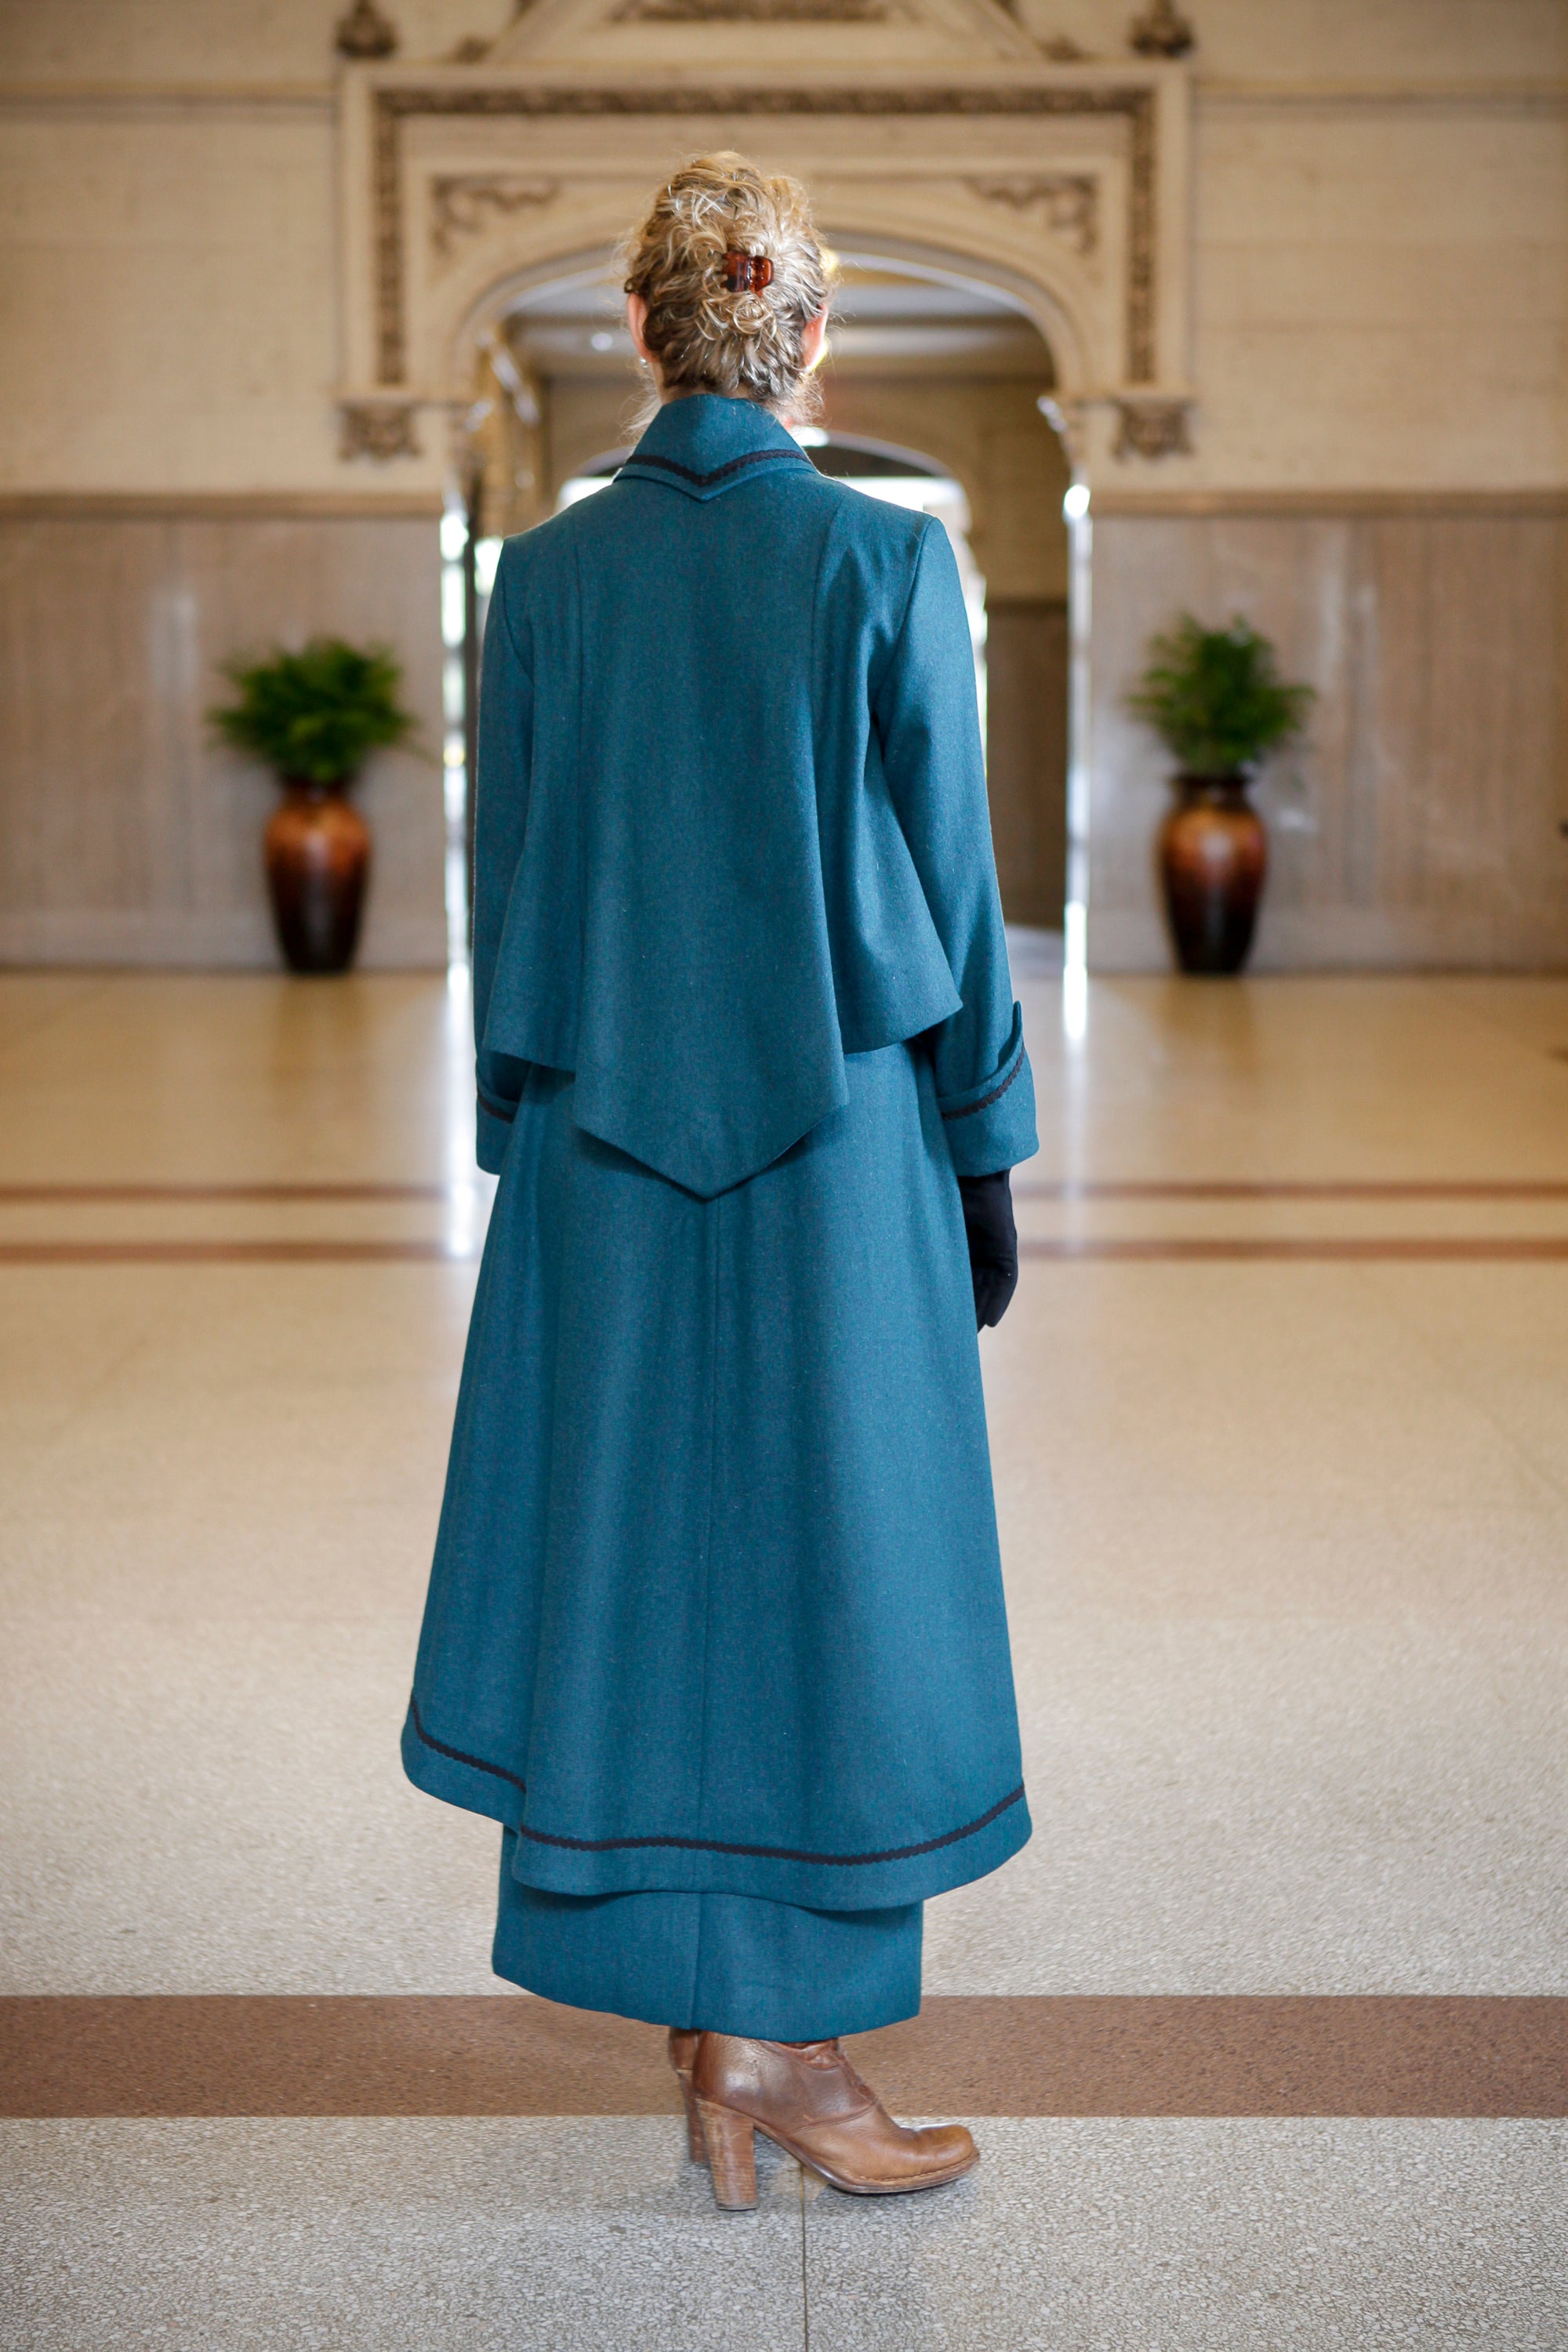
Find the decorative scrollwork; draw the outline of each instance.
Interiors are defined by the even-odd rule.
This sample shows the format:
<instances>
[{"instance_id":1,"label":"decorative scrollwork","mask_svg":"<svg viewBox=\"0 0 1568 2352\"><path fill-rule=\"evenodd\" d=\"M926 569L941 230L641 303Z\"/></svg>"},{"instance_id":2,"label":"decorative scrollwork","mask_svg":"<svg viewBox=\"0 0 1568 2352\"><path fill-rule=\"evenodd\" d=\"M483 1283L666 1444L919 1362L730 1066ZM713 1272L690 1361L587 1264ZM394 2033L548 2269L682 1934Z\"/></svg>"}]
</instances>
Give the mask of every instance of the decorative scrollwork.
<instances>
[{"instance_id":1,"label":"decorative scrollwork","mask_svg":"<svg viewBox=\"0 0 1568 2352\"><path fill-rule=\"evenodd\" d=\"M1146 85L1081 87L958 84L950 86L731 84L714 86L644 81L595 86L563 83L471 88L394 86L374 89L371 98L376 381L390 387L406 381L402 126L419 118L472 121L720 116L908 118L1120 119L1127 127L1129 149L1125 296L1126 380L1134 384L1155 380L1154 302L1156 193L1154 93Z\"/></svg>"},{"instance_id":2,"label":"decorative scrollwork","mask_svg":"<svg viewBox=\"0 0 1568 2352\"><path fill-rule=\"evenodd\" d=\"M1130 44L1137 54L1170 58L1181 58L1195 46L1195 32L1172 0L1152 0L1143 15L1134 19L1129 30Z\"/></svg>"},{"instance_id":3,"label":"decorative scrollwork","mask_svg":"<svg viewBox=\"0 0 1568 2352\"><path fill-rule=\"evenodd\" d=\"M905 12L889 5L887 0L624 0L613 12L611 21L687 23L743 22L752 23L883 23Z\"/></svg>"},{"instance_id":4,"label":"decorative scrollwork","mask_svg":"<svg viewBox=\"0 0 1568 2352\"><path fill-rule=\"evenodd\" d=\"M1092 174L1047 173L971 179L968 184L984 200L1010 207L1021 214L1038 211L1047 229L1085 258L1096 249L1099 235L1099 184Z\"/></svg>"},{"instance_id":5,"label":"decorative scrollwork","mask_svg":"<svg viewBox=\"0 0 1568 2352\"><path fill-rule=\"evenodd\" d=\"M341 404L339 457L346 461L363 456L382 462L402 456L417 457L423 453L416 431L415 409L408 402L348 401Z\"/></svg>"},{"instance_id":6,"label":"decorative scrollwork","mask_svg":"<svg viewBox=\"0 0 1568 2352\"><path fill-rule=\"evenodd\" d=\"M1113 452L1118 460L1132 456L1152 460L1173 455L1188 454L1192 449L1189 425L1190 401L1179 398L1118 399L1118 430Z\"/></svg>"},{"instance_id":7,"label":"decorative scrollwork","mask_svg":"<svg viewBox=\"0 0 1568 2352\"><path fill-rule=\"evenodd\" d=\"M354 0L354 4L339 22L335 30L335 46L340 55L357 62L374 62L393 56L398 46L398 36L395 26L380 14L373 0Z\"/></svg>"},{"instance_id":8,"label":"decorative scrollwork","mask_svg":"<svg viewBox=\"0 0 1568 2352\"><path fill-rule=\"evenodd\" d=\"M483 175L438 176L431 182L430 241L438 257L448 259L458 241L482 233L499 219L549 204L559 193L559 183L549 178Z\"/></svg>"}]
</instances>

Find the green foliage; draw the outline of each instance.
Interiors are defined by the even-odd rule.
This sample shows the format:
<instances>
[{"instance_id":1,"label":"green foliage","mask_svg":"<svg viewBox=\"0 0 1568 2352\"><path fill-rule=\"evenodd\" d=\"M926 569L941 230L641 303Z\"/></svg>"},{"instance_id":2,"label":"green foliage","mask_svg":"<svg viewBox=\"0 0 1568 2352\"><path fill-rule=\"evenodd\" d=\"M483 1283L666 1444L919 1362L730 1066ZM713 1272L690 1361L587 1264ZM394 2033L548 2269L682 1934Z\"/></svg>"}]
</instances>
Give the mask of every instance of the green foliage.
<instances>
[{"instance_id":1,"label":"green foliage","mask_svg":"<svg viewBox=\"0 0 1568 2352\"><path fill-rule=\"evenodd\" d=\"M374 750L405 740L417 722L398 702L401 667L386 647L359 650L341 639L317 636L296 654L276 649L267 661L229 660L221 667L239 693L237 702L209 710L210 722L227 740L269 765L281 777L323 784L352 781Z\"/></svg>"},{"instance_id":2,"label":"green foliage","mask_svg":"<svg viewBox=\"0 0 1568 2352\"><path fill-rule=\"evenodd\" d=\"M1128 698L1128 708L1154 729L1188 774L1231 775L1251 769L1270 751L1301 730L1314 691L1309 685L1283 683L1278 677L1272 644L1237 616L1227 629L1208 630L1184 613L1171 634L1152 639L1149 662L1135 690Z\"/></svg>"}]
</instances>

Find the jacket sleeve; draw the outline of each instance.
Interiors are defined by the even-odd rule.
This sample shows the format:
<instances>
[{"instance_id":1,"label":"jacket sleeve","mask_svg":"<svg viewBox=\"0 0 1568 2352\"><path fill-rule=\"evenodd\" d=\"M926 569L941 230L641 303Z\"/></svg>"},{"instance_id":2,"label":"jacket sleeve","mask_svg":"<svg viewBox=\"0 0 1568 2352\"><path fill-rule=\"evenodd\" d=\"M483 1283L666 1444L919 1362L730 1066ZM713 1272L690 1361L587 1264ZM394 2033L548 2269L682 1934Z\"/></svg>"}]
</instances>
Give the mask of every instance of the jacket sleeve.
<instances>
[{"instance_id":1,"label":"jacket sleeve","mask_svg":"<svg viewBox=\"0 0 1568 2352\"><path fill-rule=\"evenodd\" d=\"M483 1045L497 956L527 821L532 711L532 680L520 650L509 602L509 574L516 567L512 543L502 551L490 602L483 645L477 759L472 974L478 1087L477 1158L481 1169L499 1174L527 1066Z\"/></svg>"},{"instance_id":2,"label":"jacket sleeve","mask_svg":"<svg viewBox=\"0 0 1568 2352\"><path fill-rule=\"evenodd\" d=\"M963 1177L1001 1171L1037 1152L1033 1081L1022 1034L1021 1012L1013 996L994 861L968 623L955 559L942 526L926 520L901 625L871 699L889 789L963 1003L930 1034L940 1108L955 1171Z\"/></svg>"}]
</instances>

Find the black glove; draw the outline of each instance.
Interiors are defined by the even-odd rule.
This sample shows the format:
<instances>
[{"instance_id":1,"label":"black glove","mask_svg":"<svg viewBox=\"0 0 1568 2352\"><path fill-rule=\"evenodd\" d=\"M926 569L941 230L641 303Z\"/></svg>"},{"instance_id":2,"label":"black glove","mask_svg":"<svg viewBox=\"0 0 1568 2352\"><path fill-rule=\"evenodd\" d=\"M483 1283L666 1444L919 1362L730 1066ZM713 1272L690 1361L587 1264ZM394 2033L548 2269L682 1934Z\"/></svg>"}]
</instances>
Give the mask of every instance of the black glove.
<instances>
[{"instance_id":1,"label":"black glove","mask_svg":"<svg viewBox=\"0 0 1568 2352\"><path fill-rule=\"evenodd\" d=\"M1010 1190L1010 1171L958 1179L972 1273L977 1328L998 1324L1016 1288L1018 1271L1016 1232Z\"/></svg>"}]
</instances>

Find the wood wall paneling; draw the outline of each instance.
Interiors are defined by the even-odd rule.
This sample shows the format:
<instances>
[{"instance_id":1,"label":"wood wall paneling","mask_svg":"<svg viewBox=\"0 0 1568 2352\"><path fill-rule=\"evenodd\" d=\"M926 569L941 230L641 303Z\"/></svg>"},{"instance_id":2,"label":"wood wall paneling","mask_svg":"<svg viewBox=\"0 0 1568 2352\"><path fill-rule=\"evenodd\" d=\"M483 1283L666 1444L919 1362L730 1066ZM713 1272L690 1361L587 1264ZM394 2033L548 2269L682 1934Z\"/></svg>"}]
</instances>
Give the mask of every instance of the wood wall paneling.
<instances>
[{"instance_id":1,"label":"wood wall paneling","mask_svg":"<svg viewBox=\"0 0 1568 2352\"><path fill-rule=\"evenodd\" d=\"M987 596L987 779L997 871L1005 916L1012 923L1060 931L1066 887L1068 691L1068 607L1064 598L1003 599Z\"/></svg>"},{"instance_id":2,"label":"wood wall paneling","mask_svg":"<svg viewBox=\"0 0 1568 2352\"><path fill-rule=\"evenodd\" d=\"M1210 624L1241 613L1275 640L1286 673L1312 682L1318 696L1306 741L1269 763L1257 794L1270 828L1272 866L1256 958L1262 968L1441 965L1522 969L1568 966L1568 847L1558 828L1568 809L1562 667L1568 621L1568 520L1556 501L1529 509L1332 511L1322 512L1097 515L1094 541L1090 960L1102 968L1161 968L1168 960L1153 873L1152 838L1167 802L1169 760L1123 707L1151 635L1187 608Z\"/></svg>"},{"instance_id":3,"label":"wood wall paneling","mask_svg":"<svg viewBox=\"0 0 1568 2352\"><path fill-rule=\"evenodd\" d=\"M184 512L175 501L163 514L0 511L0 634L8 723L0 733L0 961L269 965L277 961L261 877L258 836L277 796L270 778L212 740L205 712L226 690L217 665L225 656L323 631L388 643L400 657L428 759L405 751L374 761L359 790L376 842L362 958L368 966L435 965L445 960L437 535L435 517Z\"/></svg>"},{"instance_id":4,"label":"wood wall paneling","mask_svg":"<svg viewBox=\"0 0 1568 2352\"><path fill-rule=\"evenodd\" d=\"M1530 969L1568 965L1568 861L1563 665L1568 638L1568 511L1549 501L1467 506L1095 514L1090 957L1101 968L1162 968L1169 959L1155 893L1152 841L1167 800L1165 755L1122 708L1149 635L1185 606L1212 620L1242 611L1276 639L1285 668L1319 689L1308 742L1272 763L1258 787L1274 855L1257 952L1260 968L1436 965ZM269 780L212 744L204 720L224 653L324 628L389 641L400 653L431 750L440 743L437 534L430 515L190 510L173 499L160 512L9 505L0 514L0 957L9 961L262 964L274 961L257 846L274 793ZM999 864L1014 919L1052 920L1055 769L1032 804L1016 782L1055 736L1056 656L1038 639L1050 597L999 595L992 583L992 782ZM373 965L437 963L444 950L439 770L408 754L376 762L362 789L378 849L363 952Z\"/></svg>"}]
</instances>

